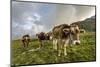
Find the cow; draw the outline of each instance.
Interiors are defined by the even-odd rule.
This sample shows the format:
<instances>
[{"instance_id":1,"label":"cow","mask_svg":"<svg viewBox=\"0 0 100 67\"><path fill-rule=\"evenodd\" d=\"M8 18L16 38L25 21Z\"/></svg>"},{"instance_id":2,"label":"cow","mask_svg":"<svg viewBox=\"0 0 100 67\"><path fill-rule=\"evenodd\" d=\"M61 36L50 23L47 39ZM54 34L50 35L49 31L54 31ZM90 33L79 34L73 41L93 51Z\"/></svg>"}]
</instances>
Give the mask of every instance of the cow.
<instances>
[{"instance_id":1,"label":"cow","mask_svg":"<svg viewBox=\"0 0 100 67\"><path fill-rule=\"evenodd\" d=\"M53 35L53 48L57 50L58 50L58 56L62 55L61 54L61 51L63 47L64 49L64 55L67 55L66 50L66 46L68 45L69 39L70 26L66 24L60 24L62 25L55 26L52 31Z\"/></svg>"},{"instance_id":2,"label":"cow","mask_svg":"<svg viewBox=\"0 0 100 67\"><path fill-rule=\"evenodd\" d=\"M26 35L23 35L22 38L22 42L24 47L28 47L30 41L30 37L27 33Z\"/></svg>"},{"instance_id":3,"label":"cow","mask_svg":"<svg viewBox=\"0 0 100 67\"><path fill-rule=\"evenodd\" d=\"M42 43L43 40L45 40L45 33L43 32L41 32L35 35L38 37L38 41L40 42L39 48L42 48L43 44Z\"/></svg>"},{"instance_id":4,"label":"cow","mask_svg":"<svg viewBox=\"0 0 100 67\"><path fill-rule=\"evenodd\" d=\"M64 53L65 57L67 55L67 51L66 50L67 46L71 43L78 44L80 44L79 37L79 29L77 25L70 25L66 24L62 24L57 26L56 26L52 29L53 43L53 48L57 50L58 52L58 56L61 56L61 52L62 53ZM63 52L62 51L63 48Z\"/></svg>"},{"instance_id":5,"label":"cow","mask_svg":"<svg viewBox=\"0 0 100 67\"><path fill-rule=\"evenodd\" d=\"M39 47L40 49L43 45L43 41L51 40L51 38L52 32L44 33L45 32L41 32L35 35L37 36L40 43Z\"/></svg>"},{"instance_id":6,"label":"cow","mask_svg":"<svg viewBox=\"0 0 100 67\"><path fill-rule=\"evenodd\" d=\"M40 42L39 48L42 48L43 46L43 41L48 40L49 40L49 36L45 33L43 32L41 32L35 35L38 37L38 41Z\"/></svg>"}]
</instances>

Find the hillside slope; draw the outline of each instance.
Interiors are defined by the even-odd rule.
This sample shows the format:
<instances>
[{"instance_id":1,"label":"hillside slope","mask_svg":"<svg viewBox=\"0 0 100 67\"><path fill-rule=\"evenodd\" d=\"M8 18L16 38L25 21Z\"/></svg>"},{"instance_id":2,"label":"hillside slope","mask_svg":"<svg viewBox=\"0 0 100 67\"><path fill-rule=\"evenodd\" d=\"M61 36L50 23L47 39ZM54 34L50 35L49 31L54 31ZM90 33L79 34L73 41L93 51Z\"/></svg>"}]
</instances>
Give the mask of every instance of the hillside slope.
<instances>
[{"instance_id":1,"label":"hillside slope","mask_svg":"<svg viewBox=\"0 0 100 67\"><path fill-rule=\"evenodd\" d=\"M57 56L57 51L53 49L52 48L52 43L51 41L45 42L44 43L43 47L42 49L38 49L39 44L38 40L34 39L33 39L29 45L29 47L27 48L23 48L22 46L22 42L21 44L20 40L13 40L12 43L11 47L12 51L12 62L10 63L17 65L25 65L34 64L32 65L37 64L47 64L62 63L79 62L94 61L96 60L96 51L95 46L96 48L95 43L95 33L90 32L90 33L81 34L80 41L81 39L81 45L76 45L68 46L67 49L68 54L67 56L63 56L63 54L61 57Z\"/></svg>"},{"instance_id":2,"label":"hillside slope","mask_svg":"<svg viewBox=\"0 0 100 67\"><path fill-rule=\"evenodd\" d=\"M85 20L72 23L73 24L78 24L81 29L85 29L87 31L91 32L95 32L96 30L96 16L92 16L92 17L85 19Z\"/></svg>"}]
</instances>

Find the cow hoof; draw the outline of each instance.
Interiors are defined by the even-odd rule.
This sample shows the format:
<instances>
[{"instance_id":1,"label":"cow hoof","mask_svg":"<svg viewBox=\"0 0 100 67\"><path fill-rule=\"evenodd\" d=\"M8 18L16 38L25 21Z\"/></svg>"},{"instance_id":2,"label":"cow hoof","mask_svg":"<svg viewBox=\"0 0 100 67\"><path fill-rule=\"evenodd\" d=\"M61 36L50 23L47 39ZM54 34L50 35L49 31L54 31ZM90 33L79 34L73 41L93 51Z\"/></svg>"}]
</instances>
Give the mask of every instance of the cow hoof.
<instances>
[{"instance_id":1,"label":"cow hoof","mask_svg":"<svg viewBox=\"0 0 100 67\"><path fill-rule=\"evenodd\" d=\"M57 48L54 48L54 50L57 50Z\"/></svg>"},{"instance_id":2,"label":"cow hoof","mask_svg":"<svg viewBox=\"0 0 100 67\"><path fill-rule=\"evenodd\" d=\"M66 55L68 54L64 55L64 56L68 56Z\"/></svg>"},{"instance_id":3,"label":"cow hoof","mask_svg":"<svg viewBox=\"0 0 100 67\"><path fill-rule=\"evenodd\" d=\"M67 56L67 52L66 54L63 55L66 56Z\"/></svg>"},{"instance_id":4,"label":"cow hoof","mask_svg":"<svg viewBox=\"0 0 100 67\"><path fill-rule=\"evenodd\" d=\"M38 49L41 49L41 47L38 47Z\"/></svg>"},{"instance_id":5,"label":"cow hoof","mask_svg":"<svg viewBox=\"0 0 100 67\"><path fill-rule=\"evenodd\" d=\"M59 53L58 56L61 56Z\"/></svg>"}]
</instances>

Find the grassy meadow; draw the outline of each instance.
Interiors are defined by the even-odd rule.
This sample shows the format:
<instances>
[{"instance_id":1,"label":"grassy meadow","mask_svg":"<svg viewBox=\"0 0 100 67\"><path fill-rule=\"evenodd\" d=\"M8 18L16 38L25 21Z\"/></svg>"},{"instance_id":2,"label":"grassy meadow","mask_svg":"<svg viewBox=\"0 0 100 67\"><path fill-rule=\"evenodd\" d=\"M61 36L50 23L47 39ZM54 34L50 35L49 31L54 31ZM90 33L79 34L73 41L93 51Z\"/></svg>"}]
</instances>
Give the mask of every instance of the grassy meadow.
<instances>
[{"instance_id":1,"label":"grassy meadow","mask_svg":"<svg viewBox=\"0 0 100 67\"><path fill-rule=\"evenodd\" d=\"M22 44L20 40L12 40L11 49L11 63L17 65L25 65L34 64L32 65L39 64L48 64L59 63L63 63L76 62L80 62L91 61L95 61L96 59L96 46L95 33L93 32L87 32L89 33L84 33L80 34L81 45L72 45L67 47L67 51L68 55L67 56L63 56L63 55L59 57L58 55L57 57L57 51L53 49L52 48L52 41L45 41L43 47L44 48L38 49L39 43L37 39L32 39L30 43L28 48L24 48L23 49Z\"/></svg>"}]
</instances>

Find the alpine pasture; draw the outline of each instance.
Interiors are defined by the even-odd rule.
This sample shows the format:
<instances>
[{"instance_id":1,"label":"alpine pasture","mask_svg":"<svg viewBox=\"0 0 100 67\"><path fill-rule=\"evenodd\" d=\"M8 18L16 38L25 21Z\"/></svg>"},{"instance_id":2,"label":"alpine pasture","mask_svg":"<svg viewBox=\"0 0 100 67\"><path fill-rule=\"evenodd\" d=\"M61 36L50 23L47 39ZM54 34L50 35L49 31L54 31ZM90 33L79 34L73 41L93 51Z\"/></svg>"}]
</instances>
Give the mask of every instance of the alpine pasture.
<instances>
[{"instance_id":1,"label":"alpine pasture","mask_svg":"<svg viewBox=\"0 0 100 67\"><path fill-rule=\"evenodd\" d=\"M29 44L29 47L28 48L24 48L22 45L22 44L21 40L12 40L11 49L11 63L15 65L27 65L34 64L32 65L41 64L51 64L60 63L79 62L94 61L96 60L96 41L95 32L87 32L85 33L81 33L80 36L81 44L79 45L74 45L72 44L67 47L68 56L67 54L67 56L61 55L63 56L57 56L57 51L52 48L52 41L44 41L43 48L39 49L38 46L39 48L39 41L35 38L33 38Z\"/></svg>"}]
</instances>

